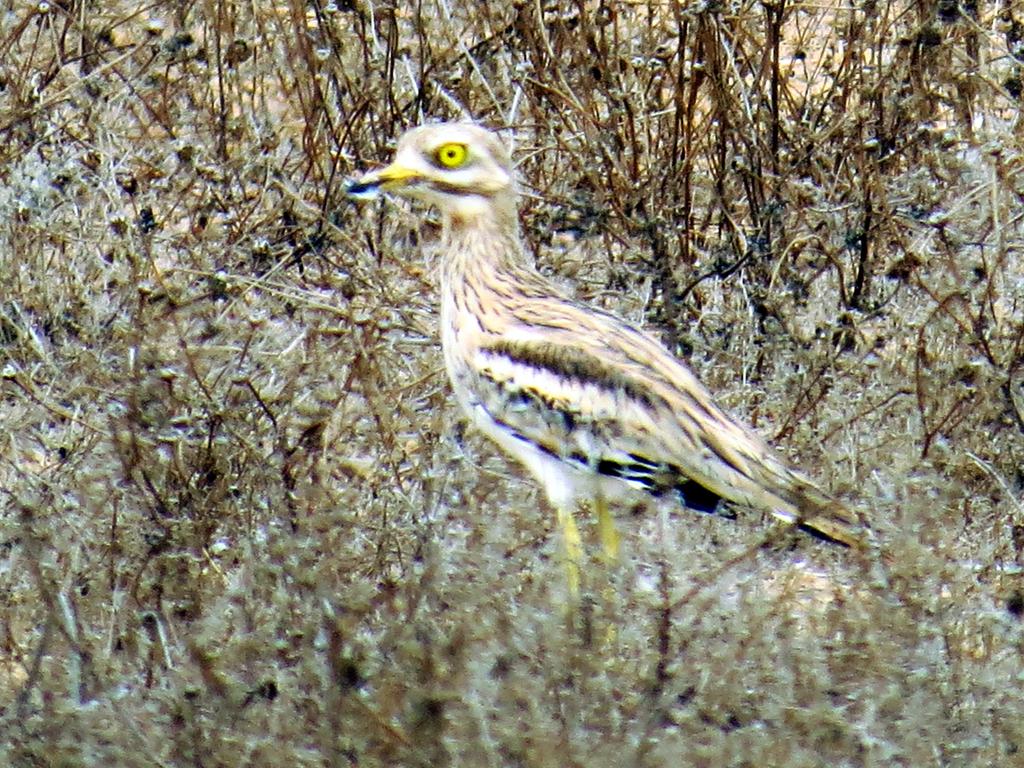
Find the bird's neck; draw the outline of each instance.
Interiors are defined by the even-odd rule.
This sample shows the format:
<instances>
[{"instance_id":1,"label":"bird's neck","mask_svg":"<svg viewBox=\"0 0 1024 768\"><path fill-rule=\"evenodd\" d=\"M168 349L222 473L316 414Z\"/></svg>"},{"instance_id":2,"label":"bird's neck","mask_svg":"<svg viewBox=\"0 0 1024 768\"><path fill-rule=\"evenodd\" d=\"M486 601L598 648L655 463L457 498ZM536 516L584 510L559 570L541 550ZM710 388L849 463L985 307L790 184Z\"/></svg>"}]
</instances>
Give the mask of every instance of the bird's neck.
<instances>
[{"instance_id":1,"label":"bird's neck","mask_svg":"<svg viewBox=\"0 0 1024 768\"><path fill-rule=\"evenodd\" d=\"M500 198L480 201L479 205L468 203L445 213L441 245L442 261L442 278L449 285L483 276L488 273L513 273L528 268L519 231L517 211L514 199Z\"/></svg>"}]
</instances>

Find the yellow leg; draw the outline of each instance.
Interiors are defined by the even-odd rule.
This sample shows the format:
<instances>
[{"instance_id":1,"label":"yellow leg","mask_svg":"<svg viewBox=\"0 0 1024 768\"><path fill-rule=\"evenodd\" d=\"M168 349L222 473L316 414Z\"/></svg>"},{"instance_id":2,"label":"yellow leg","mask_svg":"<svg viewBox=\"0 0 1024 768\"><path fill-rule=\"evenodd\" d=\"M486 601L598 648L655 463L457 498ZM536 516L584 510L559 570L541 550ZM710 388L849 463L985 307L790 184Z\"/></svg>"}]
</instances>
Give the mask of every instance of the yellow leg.
<instances>
[{"instance_id":1,"label":"yellow leg","mask_svg":"<svg viewBox=\"0 0 1024 768\"><path fill-rule=\"evenodd\" d=\"M560 507L557 512L562 535L562 542L564 549L565 566L570 594L574 600L580 596L580 571L583 554L583 546L579 531L575 521L571 507Z\"/></svg>"},{"instance_id":2,"label":"yellow leg","mask_svg":"<svg viewBox=\"0 0 1024 768\"><path fill-rule=\"evenodd\" d=\"M613 518L608 509L606 501L603 497L599 496L595 498L599 536L605 561L609 564L614 564L618 562L620 550L620 539Z\"/></svg>"}]
</instances>

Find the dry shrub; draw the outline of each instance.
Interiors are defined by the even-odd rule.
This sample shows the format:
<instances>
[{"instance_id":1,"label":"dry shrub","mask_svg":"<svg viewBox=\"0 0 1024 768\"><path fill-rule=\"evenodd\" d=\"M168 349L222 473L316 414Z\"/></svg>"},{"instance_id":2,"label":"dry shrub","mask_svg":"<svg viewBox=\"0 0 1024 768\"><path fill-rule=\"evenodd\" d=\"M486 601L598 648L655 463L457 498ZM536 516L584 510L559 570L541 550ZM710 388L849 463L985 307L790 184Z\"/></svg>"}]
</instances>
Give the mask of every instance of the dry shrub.
<instances>
[{"instance_id":1,"label":"dry shrub","mask_svg":"<svg viewBox=\"0 0 1024 768\"><path fill-rule=\"evenodd\" d=\"M1016 765L1024 748L1021 647L1024 456L1024 289L1020 117L1023 10L1016 4L869 2L863 4L586 2L175 4L7 3L0 18L0 701L0 756L9 765ZM586 299L658 330L731 407L874 521L883 556L866 561L813 544L758 549L765 527L674 512L667 518L621 510L629 556L616 571L594 562L585 603L569 616L551 521L530 481L460 424L436 349L431 223L399 206L358 207L343 199L344 177L385 160L402 129L429 119L469 117L511 132L523 182L522 229L539 267Z\"/></svg>"}]
</instances>

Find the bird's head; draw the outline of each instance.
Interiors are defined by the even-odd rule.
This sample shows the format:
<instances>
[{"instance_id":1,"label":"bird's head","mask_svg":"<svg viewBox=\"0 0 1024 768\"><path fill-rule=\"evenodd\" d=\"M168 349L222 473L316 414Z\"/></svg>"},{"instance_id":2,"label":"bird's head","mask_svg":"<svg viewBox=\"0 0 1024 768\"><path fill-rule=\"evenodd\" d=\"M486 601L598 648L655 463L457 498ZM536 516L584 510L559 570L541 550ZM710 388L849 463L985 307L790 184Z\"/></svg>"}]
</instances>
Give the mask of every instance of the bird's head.
<instances>
[{"instance_id":1,"label":"bird's head","mask_svg":"<svg viewBox=\"0 0 1024 768\"><path fill-rule=\"evenodd\" d=\"M422 126L409 130L399 140L393 162L385 167L368 173L352 182L347 189L348 196L356 198L373 198L383 191L421 200L435 206L451 221L470 221L492 212L505 212L514 199L512 166L508 151L495 133L473 123L443 123Z\"/></svg>"}]
</instances>

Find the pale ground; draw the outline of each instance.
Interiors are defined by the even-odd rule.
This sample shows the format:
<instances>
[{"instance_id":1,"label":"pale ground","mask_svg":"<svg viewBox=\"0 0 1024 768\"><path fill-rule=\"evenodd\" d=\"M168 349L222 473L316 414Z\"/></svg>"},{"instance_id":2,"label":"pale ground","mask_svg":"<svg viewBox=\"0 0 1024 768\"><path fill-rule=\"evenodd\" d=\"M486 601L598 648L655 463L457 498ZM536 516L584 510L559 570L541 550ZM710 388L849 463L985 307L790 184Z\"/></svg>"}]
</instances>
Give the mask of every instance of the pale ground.
<instances>
[{"instance_id":1,"label":"pale ground","mask_svg":"<svg viewBox=\"0 0 1024 768\"><path fill-rule=\"evenodd\" d=\"M0 19L0 765L39 765L1016 766L1024 749L1024 585L1018 569L1024 549L1024 303L1018 2L960 17L950 4L875 3L872 14L824 5L689 5L625 3L427 3L394 13L378 2L315 6L294 2L263 9L250 5L7 3ZM540 268L582 297L650 328L687 359L727 407L872 520L883 555L864 560L808 540L755 549L771 529L750 514L734 522L689 514L618 511L626 555L616 569L592 562L583 607L569 614L553 521L534 484L461 423L441 367L430 245L437 231L405 205L352 206L341 194L345 177L383 161L401 130L426 118L458 117L460 107L495 128L512 123L524 187L523 231Z\"/></svg>"}]
</instances>

